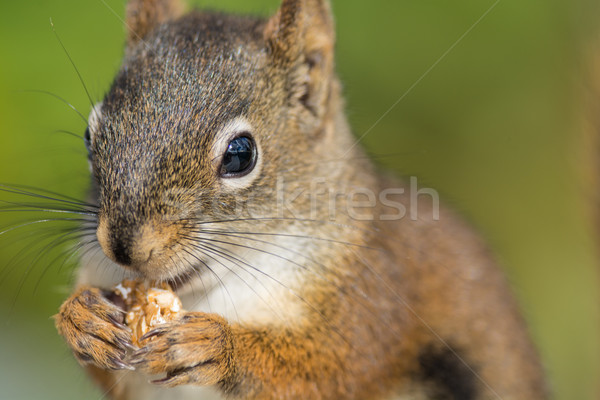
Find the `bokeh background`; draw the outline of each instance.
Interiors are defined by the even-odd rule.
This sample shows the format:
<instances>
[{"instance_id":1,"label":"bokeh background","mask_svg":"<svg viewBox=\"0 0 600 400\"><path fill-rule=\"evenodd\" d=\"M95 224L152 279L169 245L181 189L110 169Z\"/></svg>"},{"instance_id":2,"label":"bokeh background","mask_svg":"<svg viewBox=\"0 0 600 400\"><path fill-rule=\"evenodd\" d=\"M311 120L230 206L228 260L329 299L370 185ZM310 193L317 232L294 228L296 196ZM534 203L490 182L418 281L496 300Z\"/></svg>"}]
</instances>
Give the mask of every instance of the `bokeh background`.
<instances>
[{"instance_id":1,"label":"bokeh background","mask_svg":"<svg viewBox=\"0 0 600 400\"><path fill-rule=\"evenodd\" d=\"M333 0L338 30L338 69L345 86L350 118L357 136L381 164L403 175L419 175L421 184L436 188L446 200L483 232L504 267L518 297L549 372L557 399L598 399L600 371L597 240L593 238L593 202L595 198L590 136L585 137L588 93L588 57L595 44L600 55L600 40L594 42L594 27L600 23L598 0L476 0L443 1ZM82 134L86 126L73 110L52 96L29 90L48 91L65 99L87 116L90 106L79 79L51 29L50 17L95 100L102 97L119 65L125 33L121 21L125 0L32 0L24 2L0 0L0 182L34 185L81 198L87 186L87 165L82 141L57 129ZM67 295L74 266L60 255L65 250L44 236L52 231L41 224L0 235L0 399L101 399L102 395L91 386L54 330L51 318ZM279 0L195 0L194 5L268 15L276 9ZM0 227L21 222L36 215L0 212ZM0 201L15 201L12 195L0 192ZM36 260L36 256L47 247L51 251Z\"/></svg>"}]
</instances>

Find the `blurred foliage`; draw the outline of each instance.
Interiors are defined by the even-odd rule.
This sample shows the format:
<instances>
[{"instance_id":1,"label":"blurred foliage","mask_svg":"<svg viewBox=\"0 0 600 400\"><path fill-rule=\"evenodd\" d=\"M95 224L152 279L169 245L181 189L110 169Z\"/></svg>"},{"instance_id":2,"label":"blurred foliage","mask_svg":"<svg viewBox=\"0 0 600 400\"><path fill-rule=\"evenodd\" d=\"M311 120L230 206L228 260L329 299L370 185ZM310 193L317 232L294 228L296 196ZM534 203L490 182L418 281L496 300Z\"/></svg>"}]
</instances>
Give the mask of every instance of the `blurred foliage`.
<instances>
[{"instance_id":1,"label":"blurred foliage","mask_svg":"<svg viewBox=\"0 0 600 400\"><path fill-rule=\"evenodd\" d=\"M589 211L590 190L579 177L587 162L580 133L585 63L581 50L591 36L598 9L594 1L577 0L423 1L334 1L338 32L338 67L348 99L348 111L356 134L380 163L402 175L419 175L421 184L434 187L485 234L508 273L547 366L557 399L595 399L599 372L598 270ZM52 31L50 17L95 100L102 97L119 65L123 47L123 0L36 0L0 4L0 182L28 184L81 198L86 194L87 168L82 141L56 129L82 134L86 124L66 105L52 96L28 90L48 91L67 100L86 115L90 104L75 72ZM13 399L75 399L100 397L83 376L57 334L50 317L68 294L74 263L63 263L65 247L41 236L49 231L33 225L0 237L0 398ZM267 15L276 9L278 0L198 0L197 5ZM25 221L32 216L0 212L0 227ZM36 255L46 248L51 252L36 262ZM0 200L12 201L15 197L2 193Z\"/></svg>"}]
</instances>

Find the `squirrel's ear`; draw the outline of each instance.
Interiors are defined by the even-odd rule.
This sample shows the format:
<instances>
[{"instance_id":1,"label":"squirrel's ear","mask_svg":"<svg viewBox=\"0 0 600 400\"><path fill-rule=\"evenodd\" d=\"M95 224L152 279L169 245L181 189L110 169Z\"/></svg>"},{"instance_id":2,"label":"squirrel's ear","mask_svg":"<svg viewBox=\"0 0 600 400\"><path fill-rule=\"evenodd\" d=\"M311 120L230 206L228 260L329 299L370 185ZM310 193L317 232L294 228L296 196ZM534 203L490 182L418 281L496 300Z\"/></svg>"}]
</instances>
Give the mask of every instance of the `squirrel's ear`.
<instances>
[{"instance_id":1,"label":"squirrel's ear","mask_svg":"<svg viewBox=\"0 0 600 400\"><path fill-rule=\"evenodd\" d=\"M184 9L183 4L178 0L129 0L126 9L126 26L128 39L127 40L129 45L133 44L141 40L154 28L160 24L172 19L176 18L182 14Z\"/></svg>"},{"instance_id":2,"label":"squirrel's ear","mask_svg":"<svg viewBox=\"0 0 600 400\"><path fill-rule=\"evenodd\" d=\"M306 73L301 79L302 83L299 93L300 100L317 116L324 110L333 74L335 35L334 25L329 0L284 0L278 12L267 22L264 31L265 40L275 62L290 67L304 64Z\"/></svg>"}]
</instances>

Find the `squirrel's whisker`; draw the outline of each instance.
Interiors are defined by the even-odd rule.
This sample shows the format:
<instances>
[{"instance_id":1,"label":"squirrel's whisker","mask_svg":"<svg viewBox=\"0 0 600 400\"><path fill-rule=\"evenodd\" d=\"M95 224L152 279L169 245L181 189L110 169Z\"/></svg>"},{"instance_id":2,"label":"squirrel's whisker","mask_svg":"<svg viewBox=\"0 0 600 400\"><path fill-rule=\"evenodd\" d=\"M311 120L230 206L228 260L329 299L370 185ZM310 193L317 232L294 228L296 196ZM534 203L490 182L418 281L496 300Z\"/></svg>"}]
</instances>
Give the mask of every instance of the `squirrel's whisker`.
<instances>
[{"instance_id":1,"label":"squirrel's whisker","mask_svg":"<svg viewBox=\"0 0 600 400\"><path fill-rule=\"evenodd\" d=\"M64 259L57 270L58 274L62 269L70 257L65 257L69 254L73 252L73 246L69 246L71 247L60 252L59 254L49 261L43 269L34 287L33 292L34 296L36 294L41 283L46 274L49 270L59 259ZM52 246L55 248L60 246L74 239L70 236L78 235L80 239L82 237L81 233L83 229L78 229L71 232L66 233L62 239L56 243L52 243ZM48 253L51 249L48 249ZM41 255L38 257L41 258Z\"/></svg>"},{"instance_id":2,"label":"squirrel's whisker","mask_svg":"<svg viewBox=\"0 0 600 400\"><path fill-rule=\"evenodd\" d=\"M287 237L304 239L308 239L333 243L343 245L352 246L374 250L378 250L378 249L364 245L343 241L333 239L329 238L325 238L308 235L291 234L270 232L262 232L242 231L220 230L200 229L192 232L197 233L201 233L221 235L227 236L229 234L236 235L259 236L268 236ZM242 236L232 236L234 237L238 237L252 240L252 238L246 238Z\"/></svg>"},{"instance_id":3,"label":"squirrel's whisker","mask_svg":"<svg viewBox=\"0 0 600 400\"><path fill-rule=\"evenodd\" d=\"M74 218L50 218L48 219L44 219L32 220L22 223L18 223L18 225L12 225L8 227L3 227L4 231L0 231L0 236L16 230L22 228L33 225L45 223L50 222L90 222L86 219Z\"/></svg>"},{"instance_id":4,"label":"squirrel's whisker","mask_svg":"<svg viewBox=\"0 0 600 400\"><path fill-rule=\"evenodd\" d=\"M222 240L211 238L196 238L196 240L201 241L207 243L218 243L232 246L262 253L271 256L275 257L279 259L290 263L304 270L309 270L306 266L281 255L261 249L256 247L230 241ZM263 241L259 239L252 239L244 238L244 239L266 244L268 244L293 253L302 257L316 264L316 265L320 265L306 256L298 252L273 243L267 241Z\"/></svg>"},{"instance_id":5,"label":"squirrel's whisker","mask_svg":"<svg viewBox=\"0 0 600 400\"><path fill-rule=\"evenodd\" d=\"M256 275L240 264L241 263L248 265L247 261L237 257L230 251L223 247L214 245L208 241L201 244L195 242L192 246L200 250L207 251L233 263L236 266L245 272L251 275L271 297L275 300L273 295L266 286ZM204 253L211 258L227 269L239 279L255 294L258 296L273 313L278 314L271 304L260 296L253 286L251 285L235 271L227 267L221 262L208 254ZM285 289L288 289L284 284Z\"/></svg>"},{"instance_id":6,"label":"squirrel's whisker","mask_svg":"<svg viewBox=\"0 0 600 400\"><path fill-rule=\"evenodd\" d=\"M220 276L209 266L207 262L203 260L192 251L190 251L187 247L182 250L190 256L195 259L203 265L217 280L225 292L223 294L224 297L226 292L231 302L232 297L227 287ZM239 318L235 305L232 301L232 306L236 315ZM231 272L231 269L223 265L225 268ZM194 247L194 245L191 246Z\"/></svg>"},{"instance_id":7,"label":"squirrel's whisker","mask_svg":"<svg viewBox=\"0 0 600 400\"><path fill-rule=\"evenodd\" d=\"M253 271L259 272L261 276L265 276L273 280L280 286L293 293L293 291L286 285L284 283L274 279L270 276L259 269L251 265L244 259L225 248L209 242L202 244L194 243L194 247L210 252L223 259L230 262L249 275L265 290L272 299L276 300L273 294L257 275L252 272ZM225 267L246 285L267 307L272 313L282 320L284 320L283 316L269 303L269 301L259 294L250 283L249 283L237 273L230 268ZM230 295L231 303L235 306ZM216 261L218 260L214 257L210 257ZM250 270L249 270L243 266L250 267Z\"/></svg>"},{"instance_id":8,"label":"squirrel's whisker","mask_svg":"<svg viewBox=\"0 0 600 400\"><path fill-rule=\"evenodd\" d=\"M68 254L68 257L65 257L62 262L58 268L57 273L61 273L65 265L67 265L85 246L89 246L97 243L96 235L93 233L87 233L80 236L80 241L75 244L65 256ZM84 242L83 239L87 238L92 238Z\"/></svg>"},{"instance_id":9,"label":"squirrel's whisker","mask_svg":"<svg viewBox=\"0 0 600 400\"><path fill-rule=\"evenodd\" d=\"M235 257L226 253L225 251L221 251L215 246L211 246L204 244L195 243L190 246L201 251L203 255L208 257L223 267L228 271L228 274L232 274L246 285L253 293L258 294L254 288L243 278L235 271L229 267L222 261L215 257L220 257L222 260L231 262L234 265L240 268L240 264L235 261ZM237 318L239 319L239 315L236 308L228 288L226 288L226 284L222 281L222 287L226 290L230 303L233 307ZM254 275L250 273L256 281L262 284Z\"/></svg>"},{"instance_id":10,"label":"squirrel's whisker","mask_svg":"<svg viewBox=\"0 0 600 400\"><path fill-rule=\"evenodd\" d=\"M58 95L52 92L44 90L32 89L27 89L25 90L21 90L22 92L29 93L35 93L44 94L52 97L59 100L73 110L82 120L86 125L87 123L87 118L72 104L65 99Z\"/></svg>"},{"instance_id":11,"label":"squirrel's whisker","mask_svg":"<svg viewBox=\"0 0 600 400\"><path fill-rule=\"evenodd\" d=\"M53 133L61 133L66 134L70 136L74 137L80 140L84 140L83 136L79 135L81 134L74 133L74 132L62 129L57 129L59 130L54 130Z\"/></svg>"},{"instance_id":12,"label":"squirrel's whisker","mask_svg":"<svg viewBox=\"0 0 600 400\"><path fill-rule=\"evenodd\" d=\"M277 221L295 223L303 223L322 224L334 226L340 228L351 229L369 233L373 233L374 231L365 228L328 220L304 218L286 217L245 217L241 218L220 219L210 220L206 220L202 218L182 218L181 221L192 221L198 225L213 224L220 224L246 222L273 222Z\"/></svg>"},{"instance_id":13,"label":"squirrel's whisker","mask_svg":"<svg viewBox=\"0 0 600 400\"><path fill-rule=\"evenodd\" d=\"M93 100L82 76L74 61L66 48L54 26L52 20L50 20L51 27L54 34L56 38L64 52L71 64L74 69L85 92L90 103L91 108L95 106L95 101ZM85 121L87 125L87 118Z\"/></svg>"},{"instance_id":14,"label":"squirrel's whisker","mask_svg":"<svg viewBox=\"0 0 600 400\"><path fill-rule=\"evenodd\" d=\"M311 311L315 312L332 331L340 336L341 339L345 341L348 345L352 346L352 344L348 342L344 335L335 327L331 323L323 313L314 305L307 300L299 293L286 285L276 278L266 273L260 269L239 258L232 255L228 256L235 258L239 262L271 280L287 290L291 294L308 307ZM219 247L213 244L214 240L202 240L205 244L209 244L212 248ZM227 242L220 242L227 244L236 245L235 243ZM272 253L266 252L267 254L276 255ZM289 262L294 262L288 259Z\"/></svg>"},{"instance_id":15,"label":"squirrel's whisker","mask_svg":"<svg viewBox=\"0 0 600 400\"><path fill-rule=\"evenodd\" d=\"M32 247L22 247L17 253L13 255L5 265L3 265L0 271L0 286L3 284L5 279L20 265L19 262L25 258L23 257L29 256L32 249ZM44 241L57 235L64 233L67 229L63 227L62 228L54 226L44 231L37 230L30 233L23 232L20 236L13 238L14 241L22 241L21 237L24 237L27 233L27 237L32 239L31 234L37 239L34 243L33 247L40 245ZM72 229L68 229L69 233Z\"/></svg>"},{"instance_id":16,"label":"squirrel's whisker","mask_svg":"<svg viewBox=\"0 0 600 400\"><path fill-rule=\"evenodd\" d=\"M16 213L20 212L24 213L31 212L50 213L69 214L84 215L91 216L95 216L98 214L83 211L73 210L56 209L46 208L36 208L32 207L28 209L21 209L5 207L0 208L0 213ZM22 207L26 207L26 205L21 205Z\"/></svg>"},{"instance_id":17,"label":"squirrel's whisker","mask_svg":"<svg viewBox=\"0 0 600 400\"><path fill-rule=\"evenodd\" d=\"M25 270L17 286L17 290L15 295L13 299L12 305L13 309L17 300L21 293L26 282L30 275L38 264L41 259L52 250L61 245L73 239L69 236L76 234L78 232L70 231L61 235L50 242L43 247L37 254ZM40 279L44 276L45 272L44 271L49 267L46 267L42 272ZM0 286L2 285L3 281L0 281ZM3 279L7 276L6 274ZM37 289L37 283L36 286Z\"/></svg>"},{"instance_id":18,"label":"squirrel's whisker","mask_svg":"<svg viewBox=\"0 0 600 400\"><path fill-rule=\"evenodd\" d=\"M60 194L56 192L45 189L27 185L11 184L0 183L0 191L7 193L10 193L28 196L70 204L88 207L98 210L98 206L72 197ZM32 192L34 190L40 192L38 193Z\"/></svg>"},{"instance_id":19,"label":"squirrel's whisker","mask_svg":"<svg viewBox=\"0 0 600 400\"><path fill-rule=\"evenodd\" d=\"M373 316L377 314L370 306L376 307L376 305L369 301L367 304L358 300L362 298L368 299L364 295L354 294L348 292L345 288L341 286L332 279L328 278L324 273L319 271L333 272L324 265L302 253L285 247L276 243L253 238L244 237L243 239L269 245L291 253L300 257L319 267L319 269L315 269L299 263L281 255L253 246L246 246L239 243L209 239L198 239L208 243L217 242L229 245L259 252L278 258L291 263L321 279L328 284L333 286L341 293L347 295L368 312L372 313ZM386 321L380 321L393 332L396 336L400 337L401 333L397 331ZM351 246L352 244L341 243L339 244ZM225 235L223 236L236 237L235 235ZM223 249L225 248L218 246L214 246Z\"/></svg>"},{"instance_id":20,"label":"squirrel's whisker","mask_svg":"<svg viewBox=\"0 0 600 400\"><path fill-rule=\"evenodd\" d=\"M175 253L174 256L176 256L180 265L184 265L185 264L189 265L189 270L185 272L185 280L184 284L188 284L192 291L194 299L196 297L195 292L195 286L191 280L196 276L200 281L202 288L202 292L205 299L210 309L210 303L208 295L209 291L206 286L203 278L202 277L201 271L198 270L198 266L188 259L183 257L180 253ZM184 243L183 247L188 247L190 246ZM170 256L171 260L172 260L173 256ZM198 258L193 258L196 260Z\"/></svg>"}]
</instances>

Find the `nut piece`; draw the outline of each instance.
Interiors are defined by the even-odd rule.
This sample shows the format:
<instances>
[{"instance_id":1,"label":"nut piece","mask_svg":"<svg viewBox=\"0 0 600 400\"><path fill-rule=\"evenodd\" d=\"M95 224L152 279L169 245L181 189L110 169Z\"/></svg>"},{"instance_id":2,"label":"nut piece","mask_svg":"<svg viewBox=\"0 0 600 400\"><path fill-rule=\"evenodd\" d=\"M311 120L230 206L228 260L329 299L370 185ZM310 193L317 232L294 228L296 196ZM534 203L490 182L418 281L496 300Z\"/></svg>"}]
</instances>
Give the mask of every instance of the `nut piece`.
<instances>
[{"instance_id":1,"label":"nut piece","mask_svg":"<svg viewBox=\"0 0 600 400\"><path fill-rule=\"evenodd\" d=\"M140 347L139 339L146 333L158 325L165 323L178 318L183 315L182 304L179 299L171 289L168 284L160 284L158 285L150 284L148 289L144 282L129 280L125 280L115 287L115 293L121 297L124 301L126 314L125 321L126 325L132 329L132 343L136 346Z\"/></svg>"}]
</instances>

